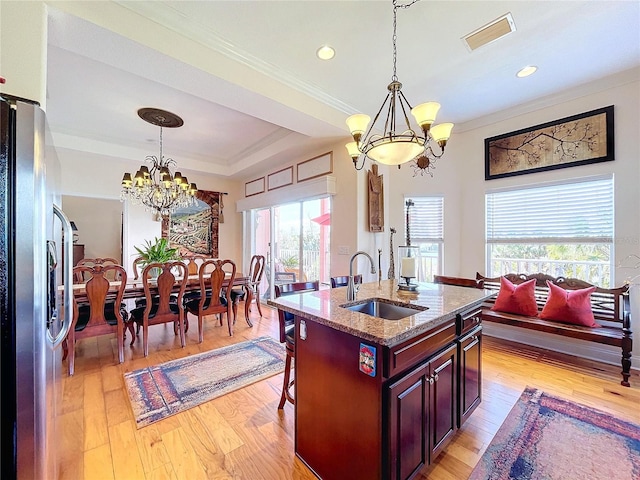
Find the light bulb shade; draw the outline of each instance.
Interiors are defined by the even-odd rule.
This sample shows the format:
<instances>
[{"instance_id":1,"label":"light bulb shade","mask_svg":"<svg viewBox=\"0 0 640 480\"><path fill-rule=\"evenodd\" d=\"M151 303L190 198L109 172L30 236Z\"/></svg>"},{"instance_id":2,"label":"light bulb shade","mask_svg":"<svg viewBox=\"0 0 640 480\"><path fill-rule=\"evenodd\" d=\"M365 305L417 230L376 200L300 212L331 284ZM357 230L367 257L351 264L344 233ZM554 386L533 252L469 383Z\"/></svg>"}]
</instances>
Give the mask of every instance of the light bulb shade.
<instances>
[{"instance_id":1,"label":"light bulb shade","mask_svg":"<svg viewBox=\"0 0 640 480\"><path fill-rule=\"evenodd\" d=\"M442 142L446 143L449 138L451 134L452 129L455 125L452 123L443 123L434 126L430 129L430 133L432 137L437 143L441 144Z\"/></svg>"},{"instance_id":2,"label":"light bulb shade","mask_svg":"<svg viewBox=\"0 0 640 480\"><path fill-rule=\"evenodd\" d=\"M357 135L361 136L366 130L369 123L371 119L369 115L363 114L354 114L346 119L346 124L348 125L350 132L354 137Z\"/></svg>"},{"instance_id":3,"label":"light bulb shade","mask_svg":"<svg viewBox=\"0 0 640 480\"><path fill-rule=\"evenodd\" d=\"M142 165L139 170L139 172L140 172L146 177L150 176L150 174L147 166L146 165Z\"/></svg>"},{"instance_id":4,"label":"light bulb shade","mask_svg":"<svg viewBox=\"0 0 640 480\"><path fill-rule=\"evenodd\" d=\"M126 188L127 188L131 187L132 183L132 178L130 173L125 173L123 176L122 182L122 186Z\"/></svg>"},{"instance_id":5,"label":"light bulb shade","mask_svg":"<svg viewBox=\"0 0 640 480\"><path fill-rule=\"evenodd\" d=\"M345 145L349 155L352 159L357 159L361 153L359 152L357 142L353 141L355 142L350 142Z\"/></svg>"},{"instance_id":6,"label":"light bulb shade","mask_svg":"<svg viewBox=\"0 0 640 480\"><path fill-rule=\"evenodd\" d=\"M376 142L376 145L365 153L368 157L384 165L399 165L410 161L424 152L424 145L418 143L417 139L402 138L393 140L389 140L386 136L384 141Z\"/></svg>"},{"instance_id":7,"label":"light bulb shade","mask_svg":"<svg viewBox=\"0 0 640 480\"><path fill-rule=\"evenodd\" d=\"M176 171L174 175L174 182L178 185L180 185L182 181L182 177L181 172L177 171Z\"/></svg>"},{"instance_id":8,"label":"light bulb shade","mask_svg":"<svg viewBox=\"0 0 640 480\"><path fill-rule=\"evenodd\" d=\"M417 122L421 127L428 126L435 122L436 117L441 105L436 102L429 102L418 105L410 110Z\"/></svg>"}]
</instances>

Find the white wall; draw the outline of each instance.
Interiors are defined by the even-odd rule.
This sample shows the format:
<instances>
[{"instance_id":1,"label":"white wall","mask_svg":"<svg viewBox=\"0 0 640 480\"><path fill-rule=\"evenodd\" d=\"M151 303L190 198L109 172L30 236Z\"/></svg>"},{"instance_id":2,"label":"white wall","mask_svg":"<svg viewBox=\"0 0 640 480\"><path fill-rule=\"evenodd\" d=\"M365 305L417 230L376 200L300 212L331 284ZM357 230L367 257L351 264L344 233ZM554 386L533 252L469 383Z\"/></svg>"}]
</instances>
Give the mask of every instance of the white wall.
<instances>
[{"instance_id":1,"label":"white wall","mask_svg":"<svg viewBox=\"0 0 640 480\"><path fill-rule=\"evenodd\" d=\"M86 197L80 197L63 195L62 200L62 207L68 218L75 223L78 229L77 234L77 244L84 245L85 258L113 258L121 262L122 250L121 246L122 216L123 205L117 200L101 199Z\"/></svg>"},{"instance_id":2,"label":"white wall","mask_svg":"<svg viewBox=\"0 0 640 480\"><path fill-rule=\"evenodd\" d=\"M393 171L389 201L390 214L394 225L404 225L402 194L426 195L443 193L445 200L445 238L444 275L475 277L475 272L485 272L485 225L484 196L489 189L527 185L586 176L613 173L615 189L615 231L614 260L616 266L629 255L640 255L640 158L640 72L635 70L587 85L568 93L564 97L550 98L520 108L518 112L502 112L478 126L462 126L452 137L445 156L438 161L433 179L425 177L411 177L410 170ZM484 180L484 139L490 137L603 107L614 104L615 132L615 161L593 164L487 181ZM620 360L620 349L596 346L582 342L560 339L556 336L488 326L494 334L618 364ZM613 285L620 285L640 273L640 269L635 270L617 267L614 272ZM633 299L632 330L640 331L640 301ZM633 364L640 368L640 336L635 335ZM640 284L640 276L633 281Z\"/></svg>"}]
</instances>

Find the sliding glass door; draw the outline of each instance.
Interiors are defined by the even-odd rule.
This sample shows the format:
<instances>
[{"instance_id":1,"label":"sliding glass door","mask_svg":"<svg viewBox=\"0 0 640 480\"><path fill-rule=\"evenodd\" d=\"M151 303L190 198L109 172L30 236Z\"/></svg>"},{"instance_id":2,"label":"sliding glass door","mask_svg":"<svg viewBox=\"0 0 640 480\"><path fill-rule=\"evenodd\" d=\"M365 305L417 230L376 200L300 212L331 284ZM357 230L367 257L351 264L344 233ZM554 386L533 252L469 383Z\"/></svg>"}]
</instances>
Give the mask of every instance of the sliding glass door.
<instances>
[{"instance_id":1,"label":"sliding glass door","mask_svg":"<svg viewBox=\"0 0 640 480\"><path fill-rule=\"evenodd\" d=\"M263 293L263 300L273 294L273 285L294 282L318 280L323 283L329 283L330 247L329 243L331 218L330 211L330 198L324 198L284 204L265 209L258 209L251 212L253 232L251 254L264 254L267 258L267 267L265 273L264 286L260 286Z\"/></svg>"}]
</instances>

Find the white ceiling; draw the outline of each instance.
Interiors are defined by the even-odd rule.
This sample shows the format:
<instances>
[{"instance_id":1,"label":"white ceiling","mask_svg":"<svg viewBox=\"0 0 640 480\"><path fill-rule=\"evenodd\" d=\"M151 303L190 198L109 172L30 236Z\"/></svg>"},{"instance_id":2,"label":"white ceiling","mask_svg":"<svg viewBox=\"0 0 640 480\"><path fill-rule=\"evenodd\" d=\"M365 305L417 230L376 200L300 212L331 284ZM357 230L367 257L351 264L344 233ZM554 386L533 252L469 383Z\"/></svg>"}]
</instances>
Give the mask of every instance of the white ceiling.
<instances>
[{"instance_id":1,"label":"white ceiling","mask_svg":"<svg viewBox=\"0 0 640 480\"><path fill-rule=\"evenodd\" d=\"M343 119L358 111L374 115L381 106L392 72L392 1L294 1L179 1L89 2L91 8L78 15L74 8L53 2L49 20L48 80L47 114L55 144L60 147L131 159L133 169L149 154L157 154L159 129L140 120L135 112L142 107L159 107L182 116L184 127L164 130L164 154L177 160L182 170L204 172L236 179L247 179L305 155L309 151L350 136ZM434 1L424 0L398 12L397 73L407 99L414 105L433 99L443 104L437 120L454 122L458 131L491 114L516 107L640 65L640 1ZM460 38L510 11L517 31L473 52L468 51ZM325 42L336 49L336 57L328 62L317 59L314 52ZM514 74L527 63L540 67L536 75L518 80Z\"/></svg>"}]
</instances>

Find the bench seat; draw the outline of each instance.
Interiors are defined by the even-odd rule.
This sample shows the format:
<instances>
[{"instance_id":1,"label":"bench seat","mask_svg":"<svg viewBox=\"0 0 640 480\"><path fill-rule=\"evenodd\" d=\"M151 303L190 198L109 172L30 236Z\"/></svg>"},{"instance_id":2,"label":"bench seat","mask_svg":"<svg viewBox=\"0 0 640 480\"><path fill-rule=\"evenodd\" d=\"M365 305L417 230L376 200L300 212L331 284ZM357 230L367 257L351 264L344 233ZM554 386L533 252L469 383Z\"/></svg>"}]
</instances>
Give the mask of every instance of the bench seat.
<instances>
[{"instance_id":1,"label":"bench seat","mask_svg":"<svg viewBox=\"0 0 640 480\"><path fill-rule=\"evenodd\" d=\"M497 294L482 304L482 320L563 336L621 348L622 386L630 386L629 381L631 364L632 336L630 324L628 285L625 286L611 289L597 287L591 296L591 306L596 321L601 327L590 327L550 320L544 320L534 316L528 316L492 310ZM535 296L539 313L545 305L549 292L546 282L551 282L567 290L583 289L594 286L581 280L561 277L556 278L545 274L506 274L505 278L517 285L532 279L536 279ZM490 278L477 273L475 281L486 289L498 292L500 287L500 277Z\"/></svg>"}]
</instances>

